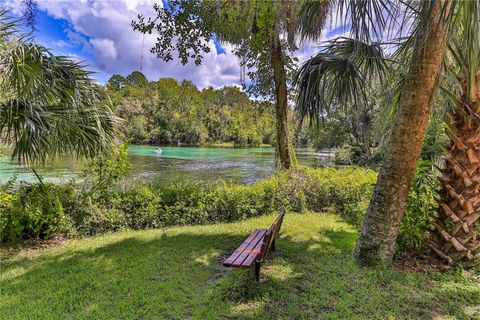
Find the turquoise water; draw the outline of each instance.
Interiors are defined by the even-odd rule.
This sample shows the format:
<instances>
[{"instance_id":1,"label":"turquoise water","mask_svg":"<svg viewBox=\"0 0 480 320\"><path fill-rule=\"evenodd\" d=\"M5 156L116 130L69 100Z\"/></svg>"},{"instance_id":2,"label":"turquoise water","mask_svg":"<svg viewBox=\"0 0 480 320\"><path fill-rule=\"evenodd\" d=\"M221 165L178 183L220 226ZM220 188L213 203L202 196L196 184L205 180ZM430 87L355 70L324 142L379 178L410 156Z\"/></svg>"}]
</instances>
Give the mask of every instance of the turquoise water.
<instances>
[{"instance_id":1,"label":"turquoise water","mask_svg":"<svg viewBox=\"0 0 480 320\"><path fill-rule=\"evenodd\" d=\"M162 147L163 152L157 155L155 146L130 145L128 149L132 166L132 170L127 179L136 182L140 182L152 179L168 181L193 180L200 181L208 181L220 179L249 183L272 173L274 162L274 148L218 148L184 147ZM72 158L54 160L41 166L34 166L35 170L47 181L54 182L63 182L76 177L83 168L83 162ZM4 183L16 174L18 180L31 181L36 179L32 171L27 168L23 163L12 162L6 154L0 154L0 182ZM328 163L331 156L329 152L314 152L312 148L296 149L298 162L303 165L316 166Z\"/></svg>"}]
</instances>

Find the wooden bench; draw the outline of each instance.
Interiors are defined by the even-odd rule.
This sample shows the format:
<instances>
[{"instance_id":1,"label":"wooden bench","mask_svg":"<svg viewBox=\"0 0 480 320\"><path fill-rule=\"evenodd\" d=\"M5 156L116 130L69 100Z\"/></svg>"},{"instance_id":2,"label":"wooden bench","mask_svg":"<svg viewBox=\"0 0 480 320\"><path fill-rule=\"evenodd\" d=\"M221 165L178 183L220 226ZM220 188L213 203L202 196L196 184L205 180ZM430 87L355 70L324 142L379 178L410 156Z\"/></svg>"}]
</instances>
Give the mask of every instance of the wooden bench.
<instances>
[{"instance_id":1,"label":"wooden bench","mask_svg":"<svg viewBox=\"0 0 480 320\"><path fill-rule=\"evenodd\" d=\"M260 273L260 265L264 260L269 247L275 252L275 239L279 232L286 210L283 210L276 219L269 229L257 229L250 234L247 238L232 255L227 258L223 263L224 267L240 268L247 269L255 265L255 277L256 281L259 281Z\"/></svg>"}]
</instances>

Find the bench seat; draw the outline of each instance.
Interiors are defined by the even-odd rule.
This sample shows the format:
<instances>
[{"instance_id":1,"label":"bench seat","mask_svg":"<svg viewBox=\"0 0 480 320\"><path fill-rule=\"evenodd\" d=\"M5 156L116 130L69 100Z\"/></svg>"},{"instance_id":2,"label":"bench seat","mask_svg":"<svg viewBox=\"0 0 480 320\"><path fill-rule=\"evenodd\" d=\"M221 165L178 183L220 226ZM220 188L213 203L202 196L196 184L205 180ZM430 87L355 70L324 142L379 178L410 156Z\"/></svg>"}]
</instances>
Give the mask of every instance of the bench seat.
<instances>
[{"instance_id":1,"label":"bench seat","mask_svg":"<svg viewBox=\"0 0 480 320\"><path fill-rule=\"evenodd\" d=\"M250 268L254 263L258 255L261 251L263 240L265 233L269 230L265 229L255 229L249 236L230 257L226 259L223 263L224 267L243 268Z\"/></svg>"}]
</instances>

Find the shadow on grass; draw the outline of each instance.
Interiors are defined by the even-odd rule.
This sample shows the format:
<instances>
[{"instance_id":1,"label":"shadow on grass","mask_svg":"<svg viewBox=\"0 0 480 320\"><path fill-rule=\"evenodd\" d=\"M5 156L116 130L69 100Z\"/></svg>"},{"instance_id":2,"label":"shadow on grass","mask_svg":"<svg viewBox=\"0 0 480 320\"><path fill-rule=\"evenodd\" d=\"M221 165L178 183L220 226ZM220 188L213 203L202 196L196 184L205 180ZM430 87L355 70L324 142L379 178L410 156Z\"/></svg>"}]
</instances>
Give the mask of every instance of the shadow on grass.
<instances>
[{"instance_id":1,"label":"shadow on grass","mask_svg":"<svg viewBox=\"0 0 480 320\"><path fill-rule=\"evenodd\" d=\"M131 237L96 248L68 251L53 255L45 255L33 260L5 261L2 267L2 310L7 310L5 316L23 318L30 316L41 318L58 318L67 316L91 318L99 317L116 318L140 318L145 317L182 318L194 316L194 311L200 307L204 294L203 290L216 279L223 277L224 270L219 260L226 253L226 249L234 246L243 238L224 235L202 235L180 234L170 236L165 234L152 239L143 239L139 237ZM28 299L29 304L23 304L24 299Z\"/></svg>"},{"instance_id":2,"label":"shadow on grass","mask_svg":"<svg viewBox=\"0 0 480 320\"><path fill-rule=\"evenodd\" d=\"M460 319L480 319L480 287L471 280L466 280L460 272L430 275L400 272L389 268L379 269L362 268L355 263L351 255L357 237L357 233L343 230L331 231L319 232L319 240L311 239L299 242L287 235L278 241L280 251L272 255L263 269L261 283L255 283L249 273L232 273L222 290L210 298L214 301L225 300L226 304L224 316L233 319L359 319L414 318L425 319L449 317Z\"/></svg>"},{"instance_id":3,"label":"shadow on grass","mask_svg":"<svg viewBox=\"0 0 480 320\"><path fill-rule=\"evenodd\" d=\"M300 240L286 230L277 242L278 251L270 255L262 270L261 283L254 282L251 271L236 270L232 272L221 265L223 258L229 254L243 241L244 237L230 234L190 234L186 232L173 235L162 233L147 239L135 236L95 248L69 251L40 257L36 260L5 262L2 269L2 308L5 318L148 318L178 319L193 318L293 319L342 318L428 318L451 315L461 319L473 318L465 312L479 304L480 290L464 282L459 274L437 275L404 274L393 270L374 270L358 267L350 257L358 234L347 230L321 230L308 239Z\"/></svg>"}]
</instances>

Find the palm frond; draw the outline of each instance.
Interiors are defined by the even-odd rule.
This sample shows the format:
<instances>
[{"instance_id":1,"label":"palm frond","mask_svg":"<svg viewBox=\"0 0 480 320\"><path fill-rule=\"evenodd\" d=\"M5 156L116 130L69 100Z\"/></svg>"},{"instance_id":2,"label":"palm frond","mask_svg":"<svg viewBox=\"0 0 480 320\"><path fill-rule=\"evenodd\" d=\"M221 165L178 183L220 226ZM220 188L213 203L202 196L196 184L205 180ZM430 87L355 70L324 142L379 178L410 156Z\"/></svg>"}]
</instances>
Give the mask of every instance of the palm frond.
<instances>
[{"instance_id":1,"label":"palm frond","mask_svg":"<svg viewBox=\"0 0 480 320\"><path fill-rule=\"evenodd\" d=\"M459 98L463 96L470 101L475 99L478 90L477 85L476 76L480 69L480 1L457 1L450 27L450 32L447 47L447 56L444 63L445 72L441 86L440 94L442 99L449 102L454 108L462 108L463 104L459 104ZM480 108L480 103L476 111L478 112Z\"/></svg>"},{"instance_id":2,"label":"palm frond","mask_svg":"<svg viewBox=\"0 0 480 320\"><path fill-rule=\"evenodd\" d=\"M296 78L296 84L299 94L296 106L298 115L301 121L307 116L312 120L321 118L328 114L332 107L353 107L361 103L367 103L370 87L369 83L374 77L382 78L386 75L388 67L387 60L379 43L370 44L353 39L341 37L328 42L323 51L307 61L300 68Z\"/></svg>"},{"instance_id":3,"label":"palm frond","mask_svg":"<svg viewBox=\"0 0 480 320\"><path fill-rule=\"evenodd\" d=\"M319 0L315 1L311 0L306 0L303 4L300 12L299 23L299 27L302 40L315 40L319 38L323 30L329 14L334 5L334 0Z\"/></svg>"},{"instance_id":4,"label":"palm frond","mask_svg":"<svg viewBox=\"0 0 480 320\"><path fill-rule=\"evenodd\" d=\"M105 105L106 101L90 77L91 73L84 70L84 66L67 57L54 55L45 47L35 44L18 30L17 22L8 17L8 11L0 11L0 139L12 148L12 157L29 161L40 161L66 153L72 153L81 156L92 157L106 149L112 142L117 134L120 121Z\"/></svg>"},{"instance_id":5,"label":"palm frond","mask_svg":"<svg viewBox=\"0 0 480 320\"><path fill-rule=\"evenodd\" d=\"M372 76L378 76L381 81L386 74L388 57L387 59L382 48L382 44L378 42L367 43L356 39L344 37L339 37L329 42L327 48L327 52L339 56L348 57L358 65L359 69L364 72L369 81Z\"/></svg>"},{"instance_id":6,"label":"palm frond","mask_svg":"<svg viewBox=\"0 0 480 320\"><path fill-rule=\"evenodd\" d=\"M401 5L401 1L387 0L367 0L363 1L349 0L338 0L338 14L344 25L350 26L353 39L354 38L366 42L382 39L386 31L393 28L398 22L398 17Z\"/></svg>"}]
</instances>

